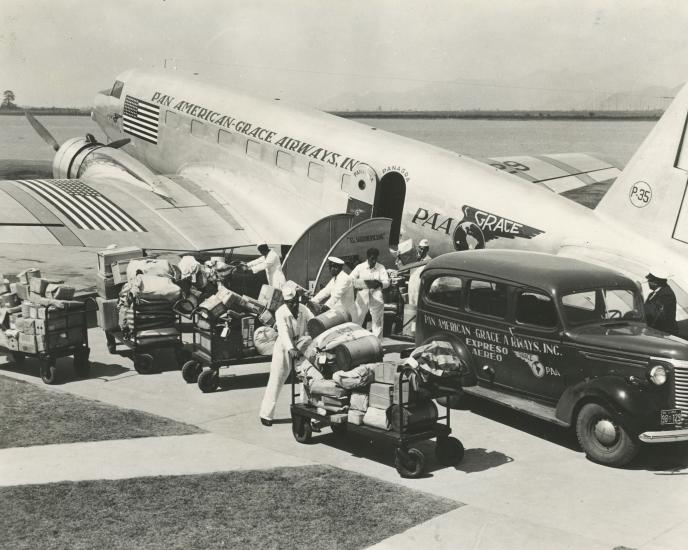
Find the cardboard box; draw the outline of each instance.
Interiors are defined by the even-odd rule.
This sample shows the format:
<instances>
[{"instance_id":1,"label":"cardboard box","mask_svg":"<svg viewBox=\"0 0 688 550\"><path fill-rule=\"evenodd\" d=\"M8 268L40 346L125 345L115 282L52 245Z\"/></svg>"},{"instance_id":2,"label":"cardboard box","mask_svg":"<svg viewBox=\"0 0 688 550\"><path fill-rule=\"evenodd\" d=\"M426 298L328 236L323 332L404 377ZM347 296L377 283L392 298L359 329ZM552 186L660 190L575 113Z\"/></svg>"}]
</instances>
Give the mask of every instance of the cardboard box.
<instances>
[{"instance_id":1,"label":"cardboard box","mask_svg":"<svg viewBox=\"0 0 688 550\"><path fill-rule=\"evenodd\" d=\"M266 326L273 327L275 323L275 319L273 314L268 310L264 310L258 317L259 320L262 324Z\"/></svg>"},{"instance_id":2,"label":"cardboard box","mask_svg":"<svg viewBox=\"0 0 688 550\"><path fill-rule=\"evenodd\" d=\"M10 284L7 280L1 279L0 280L0 294L3 294L12 292L12 290Z\"/></svg>"},{"instance_id":3,"label":"cardboard box","mask_svg":"<svg viewBox=\"0 0 688 550\"><path fill-rule=\"evenodd\" d=\"M374 374L374 381L377 382L387 384L394 384L398 366L396 363L388 362L378 362L380 363L375 363L373 368Z\"/></svg>"},{"instance_id":4,"label":"cardboard box","mask_svg":"<svg viewBox=\"0 0 688 550\"><path fill-rule=\"evenodd\" d=\"M393 400L394 384L388 384L375 382L370 384L369 397L369 408L371 407L381 409L386 409L393 404Z\"/></svg>"},{"instance_id":5,"label":"cardboard box","mask_svg":"<svg viewBox=\"0 0 688 550\"><path fill-rule=\"evenodd\" d=\"M255 315L260 315L265 309L265 305L257 300L245 295L242 297L243 303L243 307L246 311L251 313Z\"/></svg>"},{"instance_id":6,"label":"cardboard box","mask_svg":"<svg viewBox=\"0 0 688 550\"><path fill-rule=\"evenodd\" d=\"M127 261L131 259L138 258L143 256L143 251L140 247L132 246L125 247L115 248L97 251L98 274L105 276L112 276L112 263L119 262Z\"/></svg>"},{"instance_id":7,"label":"cardboard box","mask_svg":"<svg viewBox=\"0 0 688 550\"><path fill-rule=\"evenodd\" d=\"M40 270L36 268L30 268L23 271L18 274L18 282L23 283L28 285L31 279L36 277L40 278L41 274Z\"/></svg>"},{"instance_id":8,"label":"cardboard box","mask_svg":"<svg viewBox=\"0 0 688 550\"><path fill-rule=\"evenodd\" d=\"M20 330L27 334L36 334L36 328L35 324L37 320L29 318L22 318L20 323L22 328Z\"/></svg>"},{"instance_id":9,"label":"cardboard box","mask_svg":"<svg viewBox=\"0 0 688 550\"><path fill-rule=\"evenodd\" d=\"M44 278L39 277L31 278L29 285L30 291L42 297L46 295L46 290L49 285L60 285L65 282L61 280Z\"/></svg>"},{"instance_id":10,"label":"cardboard box","mask_svg":"<svg viewBox=\"0 0 688 550\"><path fill-rule=\"evenodd\" d=\"M19 349L19 345L18 338L15 336L11 335L6 332L7 341L6 348L9 350L14 351L18 351Z\"/></svg>"},{"instance_id":11,"label":"cardboard box","mask_svg":"<svg viewBox=\"0 0 688 550\"><path fill-rule=\"evenodd\" d=\"M106 277L99 273L96 273L96 286L98 295L106 299L113 299L118 297L119 293L122 288L123 284L115 284L112 276Z\"/></svg>"},{"instance_id":12,"label":"cardboard box","mask_svg":"<svg viewBox=\"0 0 688 550\"><path fill-rule=\"evenodd\" d=\"M265 258L261 256L258 258L247 263L247 267L254 273L258 273L265 270L267 266Z\"/></svg>"},{"instance_id":13,"label":"cardboard box","mask_svg":"<svg viewBox=\"0 0 688 550\"><path fill-rule=\"evenodd\" d=\"M9 308L14 307L21 304L21 300L19 298L16 293L8 293L0 295L0 307L5 307Z\"/></svg>"},{"instance_id":14,"label":"cardboard box","mask_svg":"<svg viewBox=\"0 0 688 550\"><path fill-rule=\"evenodd\" d=\"M107 331L117 330L119 327L119 321L117 304L119 300L115 299L107 300L99 296L96 300L98 307L97 318L98 326Z\"/></svg>"},{"instance_id":15,"label":"cardboard box","mask_svg":"<svg viewBox=\"0 0 688 550\"><path fill-rule=\"evenodd\" d=\"M14 313L10 314L9 322L10 328L19 330L17 327L17 322L19 322L20 326L23 320L23 317L21 313Z\"/></svg>"},{"instance_id":16,"label":"cardboard box","mask_svg":"<svg viewBox=\"0 0 688 550\"><path fill-rule=\"evenodd\" d=\"M31 312L31 308L33 304L29 301L23 301L21 305L21 312L24 317L32 317Z\"/></svg>"},{"instance_id":17,"label":"cardboard box","mask_svg":"<svg viewBox=\"0 0 688 550\"><path fill-rule=\"evenodd\" d=\"M25 283L15 283L15 291L18 297L23 301L29 299L29 295L30 289L29 285Z\"/></svg>"},{"instance_id":18,"label":"cardboard box","mask_svg":"<svg viewBox=\"0 0 688 550\"><path fill-rule=\"evenodd\" d=\"M347 421L352 424L359 425L363 424L363 419L366 412L356 410L349 409L347 416Z\"/></svg>"},{"instance_id":19,"label":"cardboard box","mask_svg":"<svg viewBox=\"0 0 688 550\"><path fill-rule=\"evenodd\" d=\"M284 302L281 290L268 285L262 285L258 300L260 302L264 303L269 311L274 313L278 307L284 303Z\"/></svg>"},{"instance_id":20,"label":"cardboard box","mask_svg":"<svg viewBox=\"0 0 688 550\"><path fill-rule=\"evenodd\" d=\"M64 300L69 300L73 299L75 292L75 288L73 287L62 284L49 283L46 288L45 292L45 296L51 299Z\"/></svg>"},{"instance_id":21,"label":"cardboard box","mask_svg":"<svg viewBox=\"0 0 688 550\"><path fill-rule=\"evenodd\" d=\"M45 337L41 335L21 333L20 332L18 342L18 350L27 353L38 353L45 350Z\"/></svg>"},{"instance_id":22,"label":"cardboard box","mask_svg":"<svg viewBox=\"0 0 688 550\"><path fill-rule=\"evenodd\" d=\"M400 387L401 389L401 403L405 404L414 402L416 395L416 381L414 377L408 378L401 384L401 373L396 373L395 378L393 396L393 404L399 404Z\"/></svg>"}]
</instances>

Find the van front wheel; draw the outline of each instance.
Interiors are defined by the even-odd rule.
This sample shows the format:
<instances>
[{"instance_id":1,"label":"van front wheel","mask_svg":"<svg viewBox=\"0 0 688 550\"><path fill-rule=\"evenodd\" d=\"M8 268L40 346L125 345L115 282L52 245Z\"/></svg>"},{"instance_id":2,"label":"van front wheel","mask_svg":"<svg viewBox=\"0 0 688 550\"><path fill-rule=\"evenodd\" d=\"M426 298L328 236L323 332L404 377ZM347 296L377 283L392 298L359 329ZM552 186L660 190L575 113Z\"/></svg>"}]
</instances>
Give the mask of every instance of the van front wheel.
<instances>
[{"instance_id":1,"label":"van front wheel","mask_svg":"<svg viewBox=\"0 0 688 550\"><path fill-rule=\"evenodd\" d=\"M588 403L582 407L577 417L576 430L578 441L588 457L592 460L599 463L612 466L624 466L633 460L640 450L640 441L627 431L605 407L596 403Z\"/></svg>"}]
</instances>

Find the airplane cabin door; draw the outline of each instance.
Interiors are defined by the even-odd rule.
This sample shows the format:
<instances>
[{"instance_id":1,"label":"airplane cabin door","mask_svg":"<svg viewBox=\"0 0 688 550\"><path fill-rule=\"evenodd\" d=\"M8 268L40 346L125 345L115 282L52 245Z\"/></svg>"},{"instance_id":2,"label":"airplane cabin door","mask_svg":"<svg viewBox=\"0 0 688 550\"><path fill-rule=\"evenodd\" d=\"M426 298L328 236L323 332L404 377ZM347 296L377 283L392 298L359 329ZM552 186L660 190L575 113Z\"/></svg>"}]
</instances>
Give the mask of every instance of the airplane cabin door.
<instances>
[{"instance_id":1,"label":"airplane cabin door","mask_svg":"<svg viewBox=\"0 0 688 550\"><path fill-rule=\"evenodd\" d=\"M342 181L341 189L349 195L347 209L347 213L353 214L356 221L360 221L371 217L375 200L378 182L378 176L374 169L368 165L363 163L359 163L353 173L344 177Z\"/></svg>"},{"instance_id":2,"label":"airplane cabin door","mask_svg":"<svg viewBox=\"0 0 688 550\"><path fill-rule=\"evenodd\" d=\"M400 172L394 171L390 171L384 175L377 186L373 210L373 217L378 217L391 218L392 220L389 237L389 248L396 250L399 244L403 211L405 201L406 187L406 181L404 177Z\"/></svg>"}]
</instances>

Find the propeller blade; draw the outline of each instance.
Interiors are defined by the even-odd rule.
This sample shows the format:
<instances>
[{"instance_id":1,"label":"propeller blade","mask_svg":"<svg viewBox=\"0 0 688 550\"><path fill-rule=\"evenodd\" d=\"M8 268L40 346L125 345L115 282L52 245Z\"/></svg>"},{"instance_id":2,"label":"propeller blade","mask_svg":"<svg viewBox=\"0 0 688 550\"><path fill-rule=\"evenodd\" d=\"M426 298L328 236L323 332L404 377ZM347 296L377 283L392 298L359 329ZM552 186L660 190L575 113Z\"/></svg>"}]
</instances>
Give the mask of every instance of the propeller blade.
<instances>
[{"instance_id":1,"label":"propeller blade","mask_svg":"<svg viewBox=\"0 0 688 550\"><path fill-rule=\"evenodd\" d=\"M60 145L48 130L29 112L25 110L25 115L30 124L43 140L55 150L53 151L58 151Z\"/></svg>"},{"instance_id":2,"label":"propeller blade","mask_svg":"<svg viewBox=\"0 0 688 550\"><path fill-rule=\"evenodd\" d=\"M130 143L131 139L129 138L122 138L124 139L117 140L107 144L107 147L112 147L110 148L118 149Z\"/></svg>"}]
</instances>

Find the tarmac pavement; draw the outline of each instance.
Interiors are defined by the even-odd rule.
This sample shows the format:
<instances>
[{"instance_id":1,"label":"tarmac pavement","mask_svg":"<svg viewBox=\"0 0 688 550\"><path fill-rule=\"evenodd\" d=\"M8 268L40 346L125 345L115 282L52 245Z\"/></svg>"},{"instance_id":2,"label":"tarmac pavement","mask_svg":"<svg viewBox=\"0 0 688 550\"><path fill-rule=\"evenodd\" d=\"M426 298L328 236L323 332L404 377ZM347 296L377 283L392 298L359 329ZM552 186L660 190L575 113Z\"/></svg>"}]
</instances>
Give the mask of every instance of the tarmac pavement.
<instances>
[{"instance_id":1,"label":"tarmac pavement","mask_svg":"<svg viewBox=\"0 0 688 550\"><path fill-rule=\"evenodd\" d=\"M465 459L456 467L441 467L434 459L432 441L417 445L428 457L428 476L413 480L400 478L393 466L393 447L354 437L337 437L326 428L308 445L298 444L292 437L289 419L289 386L285 386L278 405L277 418L283 420L268 428L259 425L258 410L269 368L267 362L222 369L222 390L204 395L195 384L185 384L177 370L146 376L137 375L129 360L107 354L102 332L96 329L90 331L94 377L84 381L72 378L70 369L63 363L65 383L50 388L194 424L208 431L209 435L177 436L206 442L206 453L219 455L236 453L241 459L215 462L217 469L238 468L245 464L285 465L311 463L328 464L455 500L465 505L383 542L374 548L416 548L425 543L435 548L588 548L683 549L688 538L688 445L677 445L647 448L633 467L618 470L589 462L568 431L491 405L477 405L473 410L452 411L452 429L466 447ZM0 373L41 385L37 367L29 362L21 371L3 363L0 356ZM131 439L127 442L102 442L122 449L126 454L154 452L154 445L167 445ZM42 447L43 456L69 457L72 451L68 445ZM186 445L173 445L177 471L184 474ZM10 455L1 451L0 464ZM140 475L131 463L131 476ZM154 476L169 472L155 470ZM83 448L70 447L81 454ZM85 448L96 443L78 444Z\"/></svg>"}]
</instances>

